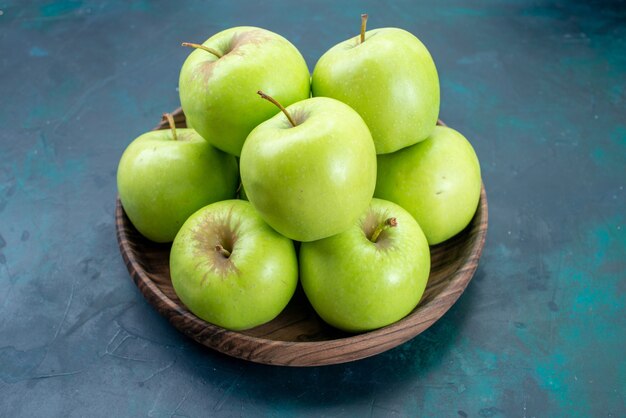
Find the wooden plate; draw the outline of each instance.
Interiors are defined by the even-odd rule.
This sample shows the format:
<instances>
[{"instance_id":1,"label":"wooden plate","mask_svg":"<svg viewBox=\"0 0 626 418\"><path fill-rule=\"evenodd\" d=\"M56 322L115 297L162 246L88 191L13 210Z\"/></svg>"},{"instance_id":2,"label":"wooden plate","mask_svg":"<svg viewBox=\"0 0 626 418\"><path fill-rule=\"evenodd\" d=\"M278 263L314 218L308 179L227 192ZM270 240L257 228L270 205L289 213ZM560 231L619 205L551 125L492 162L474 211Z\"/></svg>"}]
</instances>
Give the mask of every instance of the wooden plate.
<instances>
[{"instance_id":1,"label":"wooden plate","mask_svg":"<svg viewBox=\"0 0 626 418\"><path fill-rule=\"evenodd\" d=\"M175 294L169 274L169 259L170 245L156 244L142 237L128 219L118 198L116 205L116 225L119 247L132 279L149 303L176 328L201 344L231 356L255 362L275 365L298 366L316 366L347 362L371 356L383 352L399 345L421 333L441 317L456 301L464 291L476 270L486 237L488 216L487 198L483 185L478 210L469 226L462 232L448 241L431 248L431 271L427 287L420 303L407 317L387 327L361 334L349 334L335 329L325 324L316 314L299 288L287 307L275 320L256 328L239 332L229 331L201 320L185 308ZM174 114L177 126L186 127L184 115L179 108ZM156 129L164 129L167 122L162 122Z\"/></svg>"}]
</instances>

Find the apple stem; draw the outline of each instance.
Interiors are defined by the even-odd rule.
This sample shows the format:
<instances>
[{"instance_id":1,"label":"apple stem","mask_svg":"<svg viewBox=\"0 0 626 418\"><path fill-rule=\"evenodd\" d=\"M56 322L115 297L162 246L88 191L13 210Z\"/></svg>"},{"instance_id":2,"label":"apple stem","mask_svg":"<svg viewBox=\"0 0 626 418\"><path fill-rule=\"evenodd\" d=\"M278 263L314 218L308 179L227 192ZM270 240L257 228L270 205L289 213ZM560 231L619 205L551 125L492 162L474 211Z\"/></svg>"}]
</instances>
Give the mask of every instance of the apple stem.
<instances>
[{"instance_id":1,"label":"apple stem","mask_svg":"<svg viewBox=\"0 0 626 418\"><path fill-rule=\"evenodd\" d=\"M220 253L220 254L226 258L229 258L231 254L231 252L224 248L221 244L217 244L215 247L215 250Z\"/></svg>"},{"instance_id":2,"label":"apple stem","mask_svg":"<svg viewBox=\"0 0 626 418\"><path fill-rule=\"evenodd\" d=\"M178 140L177 139L177 135L175 123L173 116L169 113L165 113L164 112L163 117L167 119L169 126L171 130L174 141Z\"/></svg>"},{"instance_id":3,"label":"apple stem","mask_svg":"<svg viewBox=\"0 0 626 418\"><path fill-rule=\"evenodd\" d=\"M285 115L293 127L297 127L295 122L287 111L280 103L270 96L260 90L256 92L264 99L269 101L278 107Z\"/></svg>"},{"instance_id":4,"label":"apple stem","mask_svg":"<svg viewBox=\"0 0 626 418\"><path fill-rule=\"evenodd\" d=\"M367 14L361 14L361 26L360 39L360 43L363 43L365 39L366 26L367 22L368 16Z\"/></svg>"},{"instance_id":5,"label":"apple stem","mask_svg":"<svg viewBox=\"0 0 626 418\"><path fill-rule=\"evenodd\" d=\"M180 45L187 47L198 49L201 49L214 55L219 58L221 58L222 54L218 52L218 51L214 49L200 44L185 42L184 42Z\"/></svg>"},{"instance_id":6,"label":"apple stem","mask_svg":"<svg viewBox=\"0 0 626 418\"><path fill-rule=\"evenodd\" d=\"M385 230L391 227L396 227L398 223L396 218L394 217L390 217L392 218L388 218L377 226L372 235L370 239L372 243L376 243L381 233Z\"/></svg>"}]
</instances>

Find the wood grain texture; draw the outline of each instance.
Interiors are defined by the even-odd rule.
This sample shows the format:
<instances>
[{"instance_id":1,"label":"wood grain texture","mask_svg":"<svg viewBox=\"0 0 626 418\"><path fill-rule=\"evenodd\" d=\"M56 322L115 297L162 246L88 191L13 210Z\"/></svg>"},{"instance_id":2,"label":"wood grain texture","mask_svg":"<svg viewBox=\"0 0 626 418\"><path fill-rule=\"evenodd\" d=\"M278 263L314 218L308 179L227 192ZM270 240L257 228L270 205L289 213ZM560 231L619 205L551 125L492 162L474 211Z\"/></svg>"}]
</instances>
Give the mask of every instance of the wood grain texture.
<instances>
[{"instance_id":1,"label":"wood grain texture","mask_svg":"<svg viewBox=\"0 0 626 418\"><path fill-rule=\"evenodd\" d=\"M330 327L317 316L300 288L282 313L271 322L249 330L237 332L224 329L201 320L184 307L174 292L169 275L169 260L170 244L156 244L142 237L128 219L118 197L116 205L116 219L117 237L120 250L132 279L149 303L177 329L204 345L231 356L259 363L290 366L314 366L341 363L361 359L383 352L399 345L421 333L441 317L456 301L464 291L476 270L486 237L488 222L487 197L483 186L477 212L469 226L458 235L443 243L431 248L431 271L425 292L418 306L405 318L384 328L360 334L349 334ZM184 113L179 109L173 112L177 127L185 127ZM167 128L167 121L163 120L155 129Z\"/></svg>"}]
</instances>

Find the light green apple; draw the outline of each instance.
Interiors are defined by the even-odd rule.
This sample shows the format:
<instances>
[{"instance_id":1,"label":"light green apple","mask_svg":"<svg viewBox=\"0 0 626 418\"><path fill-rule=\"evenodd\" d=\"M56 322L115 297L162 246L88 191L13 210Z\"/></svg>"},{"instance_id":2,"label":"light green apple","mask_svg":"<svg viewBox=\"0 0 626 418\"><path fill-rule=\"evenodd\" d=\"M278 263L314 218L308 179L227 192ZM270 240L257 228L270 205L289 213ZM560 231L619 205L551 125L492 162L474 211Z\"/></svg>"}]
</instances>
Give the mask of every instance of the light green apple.
<instances>
[{"instance_id":1,"label":"light green apple","mask_svg":"<svg viewBox=\"0 0 626 418\"><path fill-rule=\"evenodd\" d=\"M368 205L374 190L376 179L376 157L374 145L368 129L359 115L347 105L331 98L310 98L296 103L286 108L293 125L282 112L256 127L247 138L242 151L240 162L241 179L248 199L266 222L283 235L297 241L311 241L327 237L346 230L358 218Z\"/></svg>"},{"instance_id":2,"label":"light green apple","mask_svg":"<svg viewBox=\"0 0 626 418\"><path fill-rule=\"evenodd\" d=\"M148 132L140 136L131 143L124 152L119 163L117 174L117 181L119 196L123 207L130 220L140 233L149 239L158 242L171 242L189 215L209 203L234 197L238 182L237 164L234 157L216 149L209 144L192 129L176 129L176 139L172 130L161 130Z\"/></svg>"},{"instance_id":3,"label":"light green apple","mask_svg":"<svg viewBox=\"0 0 626 418\"><path fill-rule=\"evenodd\" d=\"M308 98L310 94L310 75L305 60L295 46L278 34L257 27L235 27L215 34L201 45L185 44L196 48L185 61L180 72L179 89L181 104L188 121L209 143L226 152L238 156L247 136L254 127L276 114L278 110L270 104L257 98L256 91L262 89L286 105Z\"/></svg>"},{"instance_id":4,"label":"light green apple","mask_svg":"<svg viewBox=\"0 0 626 418\"><path fill-rule=\"evenodd\" d=\"M248 329L272 320L284 309L294 293L298 278L298 268L296 254L292 241L278 234L263 221L248 202L240 200L227 200L208 205L195 213L187 220L174 240L170 256L170 271L173 287L180 300L197 316L206 321L231 330Z\"/></svg>"},{"instance_id":5,"label":"light green apple","mask_svg":"<svg viewBox=\"0 0 626 418\"><path fill-rule=\"evenodd\" d=\"M389 153L411 145L423 140L429 135L437 122L440 102L440 94L437 70L430 54L424 45L412 34L404 30L396 28L382 28L364 32L363 43L358 37L349 39L334 46L319 59L314 69L312 77L312 93L314 97L322 96L335 98L349 105L361 115L370 129L378 154Z\"/></svg>"},{"instance_id":6,"label":"light green apple","mask_svg":"<svg viewBox=\"0 0 626 418\"><path fill-rule=\"evenodd\" d=\"M347 231L322 240L301 244L299 255L301 282L307 297L315 310L323 320L335 327L352 332L366 331L382 327L401 319L413 310L420 300L427 284L430 270L430 252L425 236L417 223L408 212L394 203L373 198L369 207Z\"/></svg>"},{"instance_id":7,"label":"light green apple","mask_svg":"<svg viewBox=\"0 0 626 418\"><path fill-rule=\"evenodd\" d=\"M394 153L378 156L378 172L375 196L395 202L410 212L418 222L425 234L430 245L441 243L460 232L469 224L477 209L481 188L481 175L479 162L475 152L468 140L456 130L438 125L427 139L417 144Z\"/></svg>"}]
</instances>

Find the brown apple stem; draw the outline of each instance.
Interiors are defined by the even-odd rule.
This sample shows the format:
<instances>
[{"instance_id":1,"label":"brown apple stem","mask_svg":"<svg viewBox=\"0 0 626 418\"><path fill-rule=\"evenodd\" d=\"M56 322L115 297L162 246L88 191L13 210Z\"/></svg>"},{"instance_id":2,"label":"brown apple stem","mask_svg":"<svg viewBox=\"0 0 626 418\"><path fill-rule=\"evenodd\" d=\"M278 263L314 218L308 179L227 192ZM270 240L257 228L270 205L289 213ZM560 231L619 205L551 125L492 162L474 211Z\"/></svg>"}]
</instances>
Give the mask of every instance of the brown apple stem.
<instances>
[{"instance_id":1,"label":"brown apple stem","mask_svg":"<svg viewBox=\"0 0 626 418\"><path fill-rule=\"evenodd\" d=\"M221 58L222 56L223 55L216 50L212 48L200 44L184 42L180 45L187 47L198 49L201 49L214 55L219 58Z\"/></svg>"},{"instance_id":2,"label":"brown apple stem","mask_svg":"<svg viewBox=\"0 0 626 418\"><path fill-rule=\"evenodd\" d=\"M366 26L367 22L368 16L367 14L361 14L361 26L360 39L360 43L363 43L365 39Z\"/></svg>"},{"instance_id":3,"label":"brown apple stem","mask_svg":"<svg viewBox=\"0 0 626 418\"><path fill-rule=\"evenodd\" d=\"M226 258L229 258L231 254L231 252L224 248L221 244L217 244L215 247L215 250L220 253L220 254Z\"/></svg>"},{"instance_id":4,"label":"brown apple stem","mask_svg":"<svg viewBox=\"0 0 626 418\"><path fill-rule=\"evenodd\" d=\"M167 119L168 123L172 133L173 138L176 142L177 138L177 135L175 123L173 116L169 113L165 113L164 112L163 117Z\"/></svg>"},{"instance_id":5,"label":"brown apple stem","mask_svg":"<svg viewBox=\"0 0 626 418\"><path fill-rule=\"evenodd\" d=\"M398 223L396 218L394 217L390 217L392 218L388 218L377 226L372 235L370 239L372 243L376 243L381 233L385 230L391 227L396 227Z\"/></svg>"},{"instance_id":6,"label":"brown apple stem","mask_svg":"<svg viewBox=\"0 0 626 418\"><path fill-rule=\"evenodd\" d=\"M264 99L269 101L278 107L285 115L293 127L297 127L295 122L287 111L280 103L270 96L260 90L256 92Z\"/></svg>"}]
</instances>

